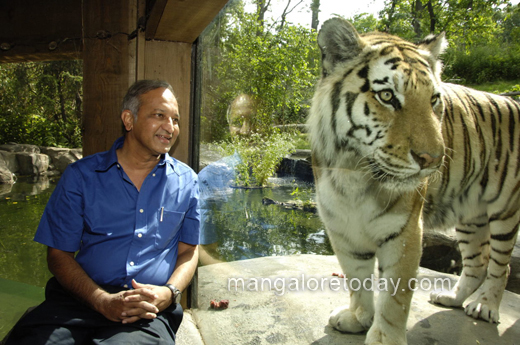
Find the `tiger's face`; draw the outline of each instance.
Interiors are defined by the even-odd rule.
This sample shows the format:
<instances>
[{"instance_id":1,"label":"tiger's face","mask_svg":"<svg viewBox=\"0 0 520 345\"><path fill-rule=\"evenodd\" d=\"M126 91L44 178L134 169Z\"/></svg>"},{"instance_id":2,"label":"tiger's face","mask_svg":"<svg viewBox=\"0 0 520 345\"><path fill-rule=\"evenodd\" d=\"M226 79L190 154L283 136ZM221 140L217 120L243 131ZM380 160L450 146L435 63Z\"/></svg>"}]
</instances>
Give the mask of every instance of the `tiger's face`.
<instances>
[{"instance_id":1,"label":"tiger's face","mask_svg":"<svg viewBox=\"0 0 520 345\"><path fill-rule=\"evenodd\" d=\"M441 93L437 59L426 46L417 46L393 36L381 34L370 34L360 37L350 24L340 19L333 19L335 25L328 25L326 30L321 30L318 40L323 56L322 62L323 73L314 98L309 120L311 143L315 152L323 152L328 162L348 151L357 158L356 168L365 170L384 187L403 191L414 189L428 176L437 171L443 162L444 148L441 125L444 108ZM334 144L327 144L331 139ZM325 134L331 132L330 137Z\"/></svg>"}]
</instances>

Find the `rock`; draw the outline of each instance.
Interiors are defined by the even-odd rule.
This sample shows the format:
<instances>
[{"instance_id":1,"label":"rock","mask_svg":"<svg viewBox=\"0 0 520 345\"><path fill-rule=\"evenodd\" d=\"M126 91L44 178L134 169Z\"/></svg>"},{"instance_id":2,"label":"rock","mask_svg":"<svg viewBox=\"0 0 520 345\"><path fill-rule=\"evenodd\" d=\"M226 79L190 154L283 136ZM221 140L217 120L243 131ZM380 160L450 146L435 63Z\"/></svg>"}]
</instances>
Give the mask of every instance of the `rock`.
<instances>
[{"instance_id":1,"label":"rock","mask_svg":"<svg viewBox=\"0 0 520 345\"><path fill-rule=\"evenodd\" d=\"M18 173L21 175L27 175L38 176L42 175L51 176L55 176L63 173L65 169L69 164L82 158L82 149L55 148L53 147L39 147L35 145L23 144L9 143L0 145L0 160L12 174ZM10 181L7 177L4 166L3 171L4 171L0 183L5 183Z\"/></svg>"},{"instance_id":2,"label":"rock","mask_svg":"<svg viewBox=\"0 0 520 345\"><path fill-rule=\"evenodd\" d=\"M460 274L462 267L462 260L454 231L441 231L425 230L423 233L423 253L421 259L421 267L425 267L440 272L455 274Z\"/></svg>"},{"instance_id":3,"label":"rock","mask_svg":"<svg viewBox=\"0 0 520 345\"><path fill-rule=\"evenodd\" d=\"M10 143L6 144L0 145L0 150L4 150L5 151L18 153L22 152L29 153L34 153L38 154L40 153L40 149L37 145L23 144Z\"/></svg>"},{"instance_id":4,"label":"rock","mask_svg":"<svg viewBox=\"0 0 520 345\"><path fill-rule=\"evenodd\" d=\"M17 153L17 159L19 167L19 175L40 175L44 172L48 170L49 164L49 156L43 154L35 153Z\"/></svg>"},{"instance_id":5,"label":"rock","mask_svg":"<svg viewBox=\"0 0 520 345\"><path fill-rule=\"evenodd\" d=\"M510 263L511 271L506 288L508 290L520 294L520 236L518 236L516 244L515 244Z\"/></svg>"},{"instance_id":6,"label":"rock","mask_svg":"<svg viewBox=\"0 0 520 345\"><path fill-rule=\"evenodd\" d=\"M283 158L277 171L280 176L293 176L307 182L313 182L314 178L312 170L311 155L310 150L296 150L296 152L290 154Z\"/></svg>"},{"instance_id":7,"label":"rock","mask_svg":"<svg viewBox=\"0 0 520 345\"><path fill-rule=\"evenodd\" d=\"M18 164L16 156L16 153L7 151L0 150L0 160L3 160L9 170L13 173L17 173L18 171Z\"/></svg>"},{"instance_id":8,"label":"rock","mask_svg":"<svg viewBox=\"0 0 520 345\"><path fill-rule=\"evenodd\" d=\"M262 204L265 205L277 205L283 207L287 209L296 209L312 213L317 213L317 207L315 202L290 201L286 202L281 202L274 200L270 198L264 197L262 200Z\"/></svg>"},{"instance_id":9,"label":"rock","mask_svg":"<svg viewBox=\"0 0 520 345\"><path fill-rule=\"evenodd\" d=\"M61 173L63 173L68 165L76 161L81 158L82 158L81 149L56 148L54 147L41 147L41 152L49 156L50 162L54 167L57 170Z\"/></svg>"},{"instance_id":10,"label":"rock","mask_svg":"<svg viewBox=\"0 0 520 345\"><path fill-rule=\"evenodd\" d=\"M0 183L0 196L5 195L11 193L13 185L14 184L8 183Z\"/></svg>"},{"instance_id":11,"label":"rock","mask_svg":"<svg viewBox=\"0 0 520 345\"><path fill-rule=\"evenodd\" d=\"M192 309L196 323L204 342L208 344L310 344L318 345L347 344L363 345L367 335L342 333L330 327L328 321L330 312L341 305L349 304L350 298L344 284L332 286L332 272L342 272L335 256L309 255L268 257L203 266L198 268L198 308ZM460 345L493 344L516 344L520 336L519 311L520 296L505 290L500 308L500 323L493 324L467 316L462 308L448 308L430 303L429 296L431 290L453 286L458 277L421 268L419 272L417 290L413 296L407 324L407 337L409 345L426 344L456 344ZM219 312L209 308L210 299L228 299L230 303L228 309ZM481 290L467 300L472 302ZM240 283L240 277L246 284Z\"/></svg>"},{"instance_id":12,"label":"rock","mask_svg":"<svg viewBox=\"0 0 520 345\"><path fill-rule=\"evenodd\" d=\"M0 184L12 184L14 183L14 179L13 174L11 171L7 166L4 161L0 159Z\"/></svg>"}]
</instances>

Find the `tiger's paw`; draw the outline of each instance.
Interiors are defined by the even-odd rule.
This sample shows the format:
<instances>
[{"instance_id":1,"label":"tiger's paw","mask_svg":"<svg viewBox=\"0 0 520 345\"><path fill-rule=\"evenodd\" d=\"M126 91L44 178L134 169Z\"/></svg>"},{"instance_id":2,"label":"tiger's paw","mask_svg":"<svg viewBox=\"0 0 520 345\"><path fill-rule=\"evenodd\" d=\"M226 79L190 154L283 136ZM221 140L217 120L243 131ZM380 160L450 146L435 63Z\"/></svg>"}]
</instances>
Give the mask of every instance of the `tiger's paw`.
<instances>
[{"instance_id":1,"label":"tiger's paw","mask_svg":"<svg viewBox=\"0 0 520 345\"><path fill-rule=\"evenodd\" d=\"M402 332L398 330L394 329L388 329L385 331L383 327L379 326L376 322L369 330L365 341L365 345L407 345L406 336L406 332Z\"/></svg>"},{"instance_id":2,"label":"tiger's paw","mask_svg":"<svg viewBox=\"0 0 520 345\"><path fill-rule=\"evenodd\" d=\"M363 332L370 328L373 318L373 313L364 312L359 307L354 314L349 308L349 306L343 306L335 309L331 314L329 318L329 324L334 328L342 332L355 333Z\"/></svg>"},{"instance_id":3,"label":"tiger's paw","mask_svg":"<svg viewBox=\"0 0 520 345\"><path fill-rule=\"evenodd\" d=\"M499 306L494 304L487 301L482 298L478 298L477 300L468 304L465 308L465 313L470 316L476 319L482 319L491 323L499 323Z\"/></svg>"},{"instance_id":4,"label":"tiger's paw","mask_svg":"<svg viewBox=\"0 0 520 345\"><path fill-rule=\"evenodd\" d=\"M462 305L463 301L460 301L457 297L455 293L456 292L451 291L441 290L435 290L430 293L430 300L433 304L434 303L449 307L462 307Z\"/></svg>"}]
</instances>

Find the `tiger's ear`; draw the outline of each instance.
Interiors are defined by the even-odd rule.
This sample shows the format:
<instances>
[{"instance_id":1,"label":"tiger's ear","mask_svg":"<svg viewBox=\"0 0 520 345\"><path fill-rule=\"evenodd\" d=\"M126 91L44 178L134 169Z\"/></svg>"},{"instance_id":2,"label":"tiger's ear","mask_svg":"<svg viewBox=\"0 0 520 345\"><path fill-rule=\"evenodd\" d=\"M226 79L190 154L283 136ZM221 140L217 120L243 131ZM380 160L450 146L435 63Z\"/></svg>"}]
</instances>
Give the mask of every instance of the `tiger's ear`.
<instances>
[{"instance_id":1,"label":"tiger's ear","mask_svg":"<svg viewBox=\"0 0 520 345\"><path fill-rule=\"evenodd\" d=\"M338 63L347 61L355 57L360 53L364 46L358 33L354 27L346 20L339 18L334 18L325 21L318 35L317 41L322 53L322 69L323 76L327 76L334 68Z\"/></svg>"},{"instance_id":2,"label":"tiger's ear","mask_svg":"<svg viewBox=\"0 0 520 345\"><path fill-rule=\"evenodd\" d=\"M429 35L422 41L417 44L420 49L427 52L427 58L430 64L435 75L440 79L440 75L442 72L442 63L439 59L439 57L444 51L448 45L444 32L437 35Z\"/></svg>"},{"instance_id":3,"label":"tiger's ear","mask_svg":"<svg viewBox=\"0 0 520 345\"><path fill-rule=\"evenodd\" d=\"M417 43L419 48L430 52L431 55L436 59L442 54L447 47L448 43L445 37L445 31L437 35L430 35L425 38L421 42Z\"/></svg>"}]
</instances>

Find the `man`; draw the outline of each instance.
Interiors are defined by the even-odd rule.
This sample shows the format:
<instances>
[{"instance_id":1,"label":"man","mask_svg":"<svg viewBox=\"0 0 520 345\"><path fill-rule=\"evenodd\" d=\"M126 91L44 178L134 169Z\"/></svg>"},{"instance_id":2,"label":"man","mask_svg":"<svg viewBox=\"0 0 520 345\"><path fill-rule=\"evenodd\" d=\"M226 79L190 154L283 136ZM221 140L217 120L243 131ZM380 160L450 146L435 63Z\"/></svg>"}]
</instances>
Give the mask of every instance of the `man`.
<instances>
[{"instance_id":1,"label":"man","mask_svg":"<svg viewBox=\"0 0 520 345\"><path fill-rule=\"evenodd\" d=\"M189 283L197 266L199 237L198 184L196 174L184 164L167 155L179 134L179 116L178 105L170 85L166 82L145 80L132 85L124 98L121 117L126 132L124 137L117 140L109 151L92 155L70 165L60 180L46 208L35 237L36 241L48 246L48 266L53 276L46 286L46 300L16 325L6 344L158 344L174 344L176 332L182 319L182 309L178 303L179 294Z\"/></svg>"}]
</instances>

